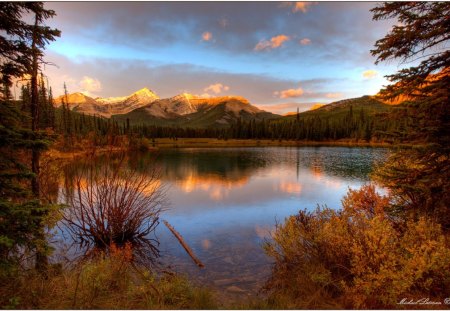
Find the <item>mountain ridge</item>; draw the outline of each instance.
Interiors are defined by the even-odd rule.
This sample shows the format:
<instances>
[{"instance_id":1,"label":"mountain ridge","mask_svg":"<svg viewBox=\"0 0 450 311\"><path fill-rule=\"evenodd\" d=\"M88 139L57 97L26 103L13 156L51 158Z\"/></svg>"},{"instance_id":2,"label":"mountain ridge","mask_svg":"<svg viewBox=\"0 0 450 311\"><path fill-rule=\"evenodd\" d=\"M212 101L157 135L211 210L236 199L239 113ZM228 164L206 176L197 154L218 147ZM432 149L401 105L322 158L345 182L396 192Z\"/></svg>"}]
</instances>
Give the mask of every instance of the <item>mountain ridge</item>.
<instances>
[{"instance_id":1,"label":"mountain ridge","mask_svg":"<svg viewBox=\"0 0 450 311\"><path fill-rule=\"evenodd\" d=\"M63 102L68 102L69 108L74 111L91 115L97 115L118 120L128 119L133 124L149 124L202 127L226 127L238 119L249 120L254 119L258 121L264 119L272 119L282 117L255 107L245 97L237 96L203 97L188 93L183 93L167 98L161 98L148 88L143 88L127 96L120 97L94 98L82 93L76 93L60 96L53 101L56 106L61 106Z\"/></svg>"},{"instance_id":2,"label":"mountain ridge","mask_svg":"<svg viewBox=\"0 0 450 311\"><path fill-rule=\"evenodd\" d=\"M114 97L102 98L100 97L94 98L82 93L78 92L57 97L54 101L54 105L57 107L61 106L63 102L67 103L70 109L74 111L91 115L99 115L108 118L115 114L127 113L133 110L149 104L154 101L160 98L152 91L145 87L135 92L128 96L120 97Z\"/></svg>"},{"instance_id":3,"label":"mountain ridge","mask_svg":"<svg viewBox=\"0 0 450 311\"><path fill-rule=\"evenodd\" d=\"M249 121L253 120L257 121L295 118L296 113L282 116L265 111L251 104L245 97L236 96L204 97L188 93L183 93L167 98L161 98L148 88L143 88L126 97L93 98L82 93L67 94L70 109L82 113L101 116L120 121L127 121L133 124L141 124L162 126L203 127L224 128L240 120ZM348 110L350 106L366 109L369 113L386 111L390 107L373 96L363 96L361 97L341 100L328 104L300 113L302 117L340 114ZM55 99L55 105L60 105L66 100L66 96L61 96Z\"/></svg>"}]
</instances>

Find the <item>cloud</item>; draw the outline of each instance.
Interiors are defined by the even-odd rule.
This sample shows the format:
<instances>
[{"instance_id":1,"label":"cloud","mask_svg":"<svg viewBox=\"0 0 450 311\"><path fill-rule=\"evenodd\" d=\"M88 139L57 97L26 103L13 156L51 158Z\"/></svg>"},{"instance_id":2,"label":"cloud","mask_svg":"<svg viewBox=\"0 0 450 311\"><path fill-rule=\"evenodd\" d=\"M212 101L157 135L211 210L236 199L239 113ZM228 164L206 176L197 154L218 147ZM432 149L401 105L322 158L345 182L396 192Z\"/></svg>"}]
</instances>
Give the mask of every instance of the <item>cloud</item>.
<instances>
[{"instance_id":1,"label":"cloud","mask_svg":"<svg viewBox=\"0 0 450 311\"><path fill-rule=\"evenodd\" d=\"M304 38L302 39L298 42L302 45L307 45L311 44L311 40L308 38Z\"/></svg>"},{"instance_id":2,"label":"cloud","mask_svg":"<svg viewBox=\"0 0 450 311\"><path fill-rule=\"evenodd\" d=\"M288 7L292 8L292 11L293 13L300 12L306 13L308 11L309 7L317 3L313 2L283 2L281 5L281 7Z\"/></svg>"},{"instance_id":3,"label":"cloud","mask_svg":"<svg viewBox=\"0 0 450 311\"><path fill-rule=\"evenodd\" d=\"M315 50L311 49L313 60L303 51L292 49L292 55L287 55L286 60L311 62L324 60L336 63L355 63L355 56L364 55L370 65L359 64L355 67L369 66L374 63L369 51L375 41L386 34L386 24L392 25L392 21L372 21L370 9L375 4L368 2L336 3L332 2L321 2L313 7L311 2L289 2L283 5L285 9L279 10L280 2L252 2L229 1L221 2L149 2L138 2L48 2L48 7L57 11L57 16L48 22L62 31L66 48L74 55L89 55L92 50L98 51L105 43L111 51L111 46L126 46L128 50L135 50L142 54L151 55L158 53L167 53L166 48L172 49L176 44L189 45L202 39L201 34L206 31L212 33L214 45L209 51L230 52L239 57L240 53L252 52L255 45L261 39L261 34L287 33L293 29L302 29L303 35L314 39ZM184 63L190 53L181 53L172 57L175 62ZM371 29L371 32L349 31L351 29ZM120 57L129 58L133 57L132 53L122 53ZM82 47L93 45L95 49L86 49ZM302 14L302 9L308 10L307 14ZM226 21L226 29L220 21Z\"/></svg>"},{"instance_id":4,"label":"cloud","mask_svg":"<svg viewBox=\"0 0 450 311\"><path fill-rule=\"evenodd\" d=\"M295 89L288 89L274 92L274 95L278 97L283 99L288 98L294 98L299 97L304 94L304 90L302 88L299 88Z\"/></svg>"},{"instance_id":5,"label":"cloud","mask_svg":"<svg viewBox=\"0 0 450 311\"><path fill-rule=\"evenodd\" d=\"M85 75L79 83L79 87L81 88L81 92L88 94L90 94L98 92L102 90L102 86L100 81L97 79L96 79L86 76Z\"/></svg>"},{"instance_id":6,"label":"cloud","mask_svg":"<svg viewBox=\"0 0 450 311\"><path fill-rule=\"evenodd\" d=\"M311 2L295 2L292 10L294 13L297 12L302 11L300 12L306 13L309 7L315 3Z\"/></svg>"},{"instance_id":7,"label":"cloud","mask_svg":"<svg viewBox=\"0 0 450 311\"><path fill-rule=\"evenodd\" d=\"M216 94L218 94L222 92L223 91L228 91L230 89L229 86L224 85L220 83L216 83L209 86L204 89L204 92L208 92L210 91Z\"/></svg>"},{"instance_id":8,"label":"cloud","mask_svg":"<svg viewBox=\"0 0 450 311\"><path fill-rule=\"evenodd\" d=\"M363 78L367 79L371 79L375 78L378 74L378 72L374 70L367 70L362 73Z\"/></svg>"},{"instance_id":9,"label":"cloud","mask_svg":"<svg viewBox=\"0 0 450 311\"><path fill-rule=\"evenodd\" d=\"M284 42L289 41L291 37L282 34L271 38L269 42L269 40L263 40L259 42L258 43L253 50L257 50L255 51L274 49L282 46Z\"/></svg>"},{"instance_id":10,"label":"cloud","mask_svg":"<svg viewBox=\"0 0 450 311\"><path fill-rule=\"evenodd\" d=\"M344 97L343 96L343 94L338 92L336 93L327 93L325 96L325 97L333 99L338 98Z\"/></svg>"},{"instance_id":11,"label":"cloud","mask_svg":"<svg viewBox=\"0 0 450 311\"><path fill-rule=\"evenodd\" d=\"M209 41L211 40L213 36L212 33L207 31L208 32L204 32L202 35L202 40L205 41Z\"/></svg>"},{"instance_id":12,"label":"cloud","mask_svg":"<svg viewBox=\"0 0 450 311\"><path fill-rule=\"evenodd\" d=\"M364 90L359 93L348 93L345 87L340 86L349 86L349 81L336 78L295 80L284 78L277 78L266 74L238 73L219 71L214 68L189 64L163 64L149 60L137 60L93 58L82 58L78 60L73 60L60 54L48 51L46 61L58 64L58 67L48 66L46 72L55 97L64 94L63 83L66 82L69 93L80 92L79 82L86 76L101 81L101 90L94 95L103 97L126 96L146 86L154 91L162 98L168 98L184 92L205 96L218 96L208 89L209 95L204 90L212 85L222 84L222 94L226 94L224 87L228 87L233 94L245 97L254 105L266 110L265 105L271 105L281 103L286 99L274 98L274 92L291 88L295 89L301 86L305 91L301 97L303 101L327 102L326 94L338 90L345 94L345 97L356 97L365 94ZM127 83L122 83L125 76Z\"/></svg>"}]
</instances>

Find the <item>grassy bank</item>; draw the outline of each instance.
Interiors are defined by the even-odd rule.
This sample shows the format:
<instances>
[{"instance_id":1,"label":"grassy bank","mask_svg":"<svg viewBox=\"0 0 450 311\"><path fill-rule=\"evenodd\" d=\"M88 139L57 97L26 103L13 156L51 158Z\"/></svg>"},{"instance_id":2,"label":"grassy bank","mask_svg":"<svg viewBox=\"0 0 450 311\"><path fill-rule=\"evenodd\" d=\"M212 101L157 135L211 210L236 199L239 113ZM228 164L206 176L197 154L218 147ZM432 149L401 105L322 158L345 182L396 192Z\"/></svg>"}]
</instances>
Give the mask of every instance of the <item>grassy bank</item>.
<instances>
[{"instance_id":1,"label":"grassy bank","mask_svg":"<svg viewBox=\"0 0 450 311\"><path fill-rule=\"evenodd\" d=\"M162 148L206 148L247 147L285 147L289 146L293 147L312 146L360 147L387 148L408 148L421 147L421 144L407 143L395 144L384 142L372 142L353 140L321 141L276 140L264 139L259 140L255 139L228 139L228 140L213 138L179 138L175 139L169 138L157 138L152 140L145 138L136 138L130 143L124 143L119 146L106 146L94 147L89 142L85 148L78 146L72 150L64 151L60 148L53 148L45 152L46 157L56 160L70 161L74 159L94 154L98 155L108 153L121 152L131 150L139 150L143 151Z\"/></svg>"},{"instance_id":2,"label":"grassy bank","mask_svg":"<svg viewBox=\"0 0 450 311\"><path fill-rule=\"evenodd\" d=\"M160 273L156 274L150 270L138 268L129 261L129 255L122 252L117 252L110 257L101 257L78 263L76 267L68 267L52 266L46 275L41 274L34 271L24 271L16 275L7 276L2 275L0 290L0 308L5 309L145 309L218 309L216 299L211 291L205 288L192 285L187 278L169 273Z\"/></svg>"},{"instance_id":3,"label":"grassy bank","mask_svg":"<svg viewBox=\"0 0 450 311\"><path fill-rule=\"evenodd\" d=\"M119 147L108 146L104 147L99 147L81 150L77 150L63 151L55 149L50 149L44 153L45 156L55 160L69 160L67 161L73 160L77 158L86 156L86 155L95 153L96 154L101 154L126 151L128 147Z\"/></svg>"},{"instance_id":4,"label":"grassy bank","mask_svg":"<svg viewBox=\"0 0 450 311\"><path fill-rule=\"evenodd\" d=\"M150 143L151 147L162 148L175 148L202 147L244 147L287 146L337 146L360 147L389 147L394 146L390 143L378 142L372 142L348 140L330 141L307 141L285 140L274 140L264 139L260 140L250 139L230 139L226 140L213 138L179 138L175 140L168 138L159 138L154 140Z\"/></svg>"}]
</instances>

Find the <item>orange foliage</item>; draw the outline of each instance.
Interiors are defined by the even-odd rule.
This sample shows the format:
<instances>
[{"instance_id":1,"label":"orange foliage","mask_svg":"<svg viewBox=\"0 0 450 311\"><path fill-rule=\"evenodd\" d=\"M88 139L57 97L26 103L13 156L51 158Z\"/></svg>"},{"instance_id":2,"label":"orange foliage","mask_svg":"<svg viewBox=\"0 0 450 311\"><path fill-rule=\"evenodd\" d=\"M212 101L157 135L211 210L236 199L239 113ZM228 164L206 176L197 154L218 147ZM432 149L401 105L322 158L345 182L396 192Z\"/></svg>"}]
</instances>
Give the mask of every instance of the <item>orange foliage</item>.
<instances>
[{"instance_id":1,"label":"orange foliage","mask_svg":"<svg viewBox=\"0 0 450 311\"><path fill-rule=\"evenodd\" d=\"M340 212L329 209L318 209L313 213L301 212L297 215L289 217L283 225L277 226L272 242L266 244L266 252L275 259L273 275L267 286L273 297L286 302L285 308L399 308L398 304L403 298L412 299L428 298L443 302L450 289L450 251L440 226L425 218L398 223L386 213L390 206L390 198L377 194L373 186L369 185L357 190L350 190L343 202L343 208Z\"/></svg>"}]
</instances>

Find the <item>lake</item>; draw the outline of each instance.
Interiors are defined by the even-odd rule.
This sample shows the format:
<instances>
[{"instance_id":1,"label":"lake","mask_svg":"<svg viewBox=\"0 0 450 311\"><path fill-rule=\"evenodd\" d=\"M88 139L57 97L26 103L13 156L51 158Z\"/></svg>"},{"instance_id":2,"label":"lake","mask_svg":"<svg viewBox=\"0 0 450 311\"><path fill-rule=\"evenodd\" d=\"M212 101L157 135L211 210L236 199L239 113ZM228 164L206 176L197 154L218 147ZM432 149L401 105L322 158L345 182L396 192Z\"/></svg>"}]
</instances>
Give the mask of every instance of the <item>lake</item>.
<instances>
[{"instance_id":1,"label":"lake","mask_svg":"<svg viewBox=\"0 0 450 311\"><path fill-rule=\"evenodd\" d=\"M389 151L383 148L309 147L247 147L243 148L197 148L161 149L155 161L162 171L162 180L167 189L169 208L161 214L161 218L168 221L181 235L205 265L203 269L198 268L163 223L158 226L156 233L161 243L161 263L180 273L187 274L193 281L216 289L220 297L231 300L256 295L270 274L271 260L265 255L262 246L277 222L282 222L286 217L296 214L300 209L313 210L319 205L338 209L342 198L350 188L358 188L368 181L374 164L385 159ZM130 159L130 165L140 167L153 160L153 152L135 155Z\"/></svg>"}]
</instances>

